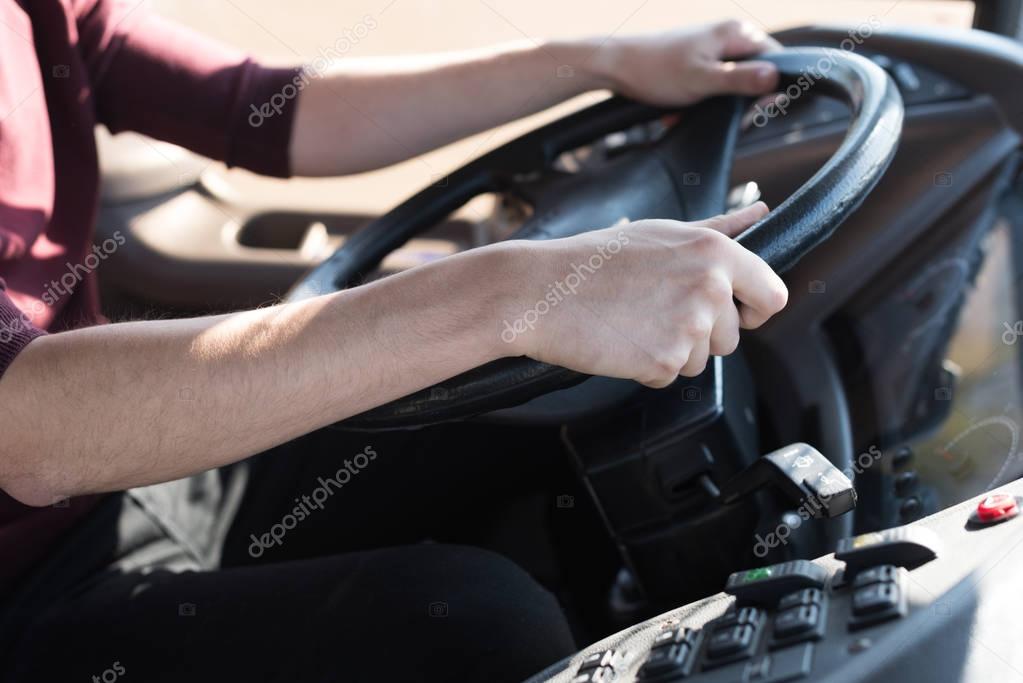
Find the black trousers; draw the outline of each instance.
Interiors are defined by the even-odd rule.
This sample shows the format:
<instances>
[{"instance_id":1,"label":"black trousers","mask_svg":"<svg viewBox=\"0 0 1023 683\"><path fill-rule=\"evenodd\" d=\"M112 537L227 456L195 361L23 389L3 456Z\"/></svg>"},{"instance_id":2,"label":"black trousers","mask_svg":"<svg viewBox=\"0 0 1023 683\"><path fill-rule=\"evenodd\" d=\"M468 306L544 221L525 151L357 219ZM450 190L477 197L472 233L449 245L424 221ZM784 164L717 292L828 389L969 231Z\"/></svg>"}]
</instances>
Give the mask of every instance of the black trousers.
<instances>
[{"instance_id":1,"label":"black trousers","mask_svg":"<svg viewBox=\"0 0 1023 683\"><path fill-rule=\"evenodd\" d=\"M107 499L0 610L0 653L5 680L23 683L64 680L212 682L235 681L519 681L574 651L574 644L557 601L524 571L501 555L474 547L443 542L450 529L493 505L484 483L494 467L486 457L447 459L441 445L421 436L351 434L323 430L237 465L176 482L137 489Z\"/></svg>"}]
</instances>

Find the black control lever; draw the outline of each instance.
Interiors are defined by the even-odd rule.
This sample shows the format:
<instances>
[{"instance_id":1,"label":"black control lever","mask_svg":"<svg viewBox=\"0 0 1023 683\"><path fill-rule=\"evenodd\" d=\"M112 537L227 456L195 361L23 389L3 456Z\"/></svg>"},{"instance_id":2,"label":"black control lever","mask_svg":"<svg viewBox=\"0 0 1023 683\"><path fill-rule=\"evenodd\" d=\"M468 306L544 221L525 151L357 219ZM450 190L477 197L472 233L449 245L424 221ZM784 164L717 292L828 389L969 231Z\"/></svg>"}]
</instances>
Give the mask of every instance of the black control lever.
<instances>
[{"instance_id":1,"label":"black control lever","mask_svg":"<svg viewBox=\"0 0 1023 683\"><path fill-rule=\"evenodd\" d=\"M760 457L756 462L722 485L718 499L722 504L730 504L755 491L769 485L775 485L791 501L805 508L813 518L832 518L850 511L856 506L857 494L850 479L814 448L804 443L795 443Z\"/></svg>"}]
</instances>

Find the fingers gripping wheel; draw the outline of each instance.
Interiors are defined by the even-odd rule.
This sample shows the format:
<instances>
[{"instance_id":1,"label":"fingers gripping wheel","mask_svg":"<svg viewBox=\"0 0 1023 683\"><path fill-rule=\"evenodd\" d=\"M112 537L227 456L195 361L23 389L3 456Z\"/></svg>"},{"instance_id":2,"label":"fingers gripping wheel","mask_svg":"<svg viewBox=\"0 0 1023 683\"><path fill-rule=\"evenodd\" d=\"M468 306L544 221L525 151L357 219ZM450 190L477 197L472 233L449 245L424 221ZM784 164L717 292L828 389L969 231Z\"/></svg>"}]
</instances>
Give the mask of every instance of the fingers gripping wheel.
<instances>
[{"instance_id":1,"label":"fingers gripping wheel","mask_svg":"<svg viewBox=\"0 0 1023 683\"><path fill-rule=\"evenodd\" d=\"M718 214L724 209L733 153L746 102L738 98L715 98L685 109L682 122L656 142L570 176L551 170L558 154L669 112L614 97L530 133L466 165L449 176L447 182L425 189L366 227L298 283L287 299L293 301L355 285L392 251L432 227L471 198L486 191L514 192L532 202L535 212L513 237L520 239L553 239L609 226L622 219L662 218L692 221ZM826 76L812 83L813 91L843 99L851 106L851 118L846 138L830 160L799 190L737 239L776 270L782 273L829 236L855 210L880 179L894 155L901 131L903 108L897 89L883 70L865 58L832 50L799 48L759 57L777 63L784 87L804 88L806 71L825 58L831 66ZM581 382L588 376L525 358L507 358L488 364L345 421L345 429L382 430L412 428L467 417L513 405Z\"/></svg>"}]
</instances>

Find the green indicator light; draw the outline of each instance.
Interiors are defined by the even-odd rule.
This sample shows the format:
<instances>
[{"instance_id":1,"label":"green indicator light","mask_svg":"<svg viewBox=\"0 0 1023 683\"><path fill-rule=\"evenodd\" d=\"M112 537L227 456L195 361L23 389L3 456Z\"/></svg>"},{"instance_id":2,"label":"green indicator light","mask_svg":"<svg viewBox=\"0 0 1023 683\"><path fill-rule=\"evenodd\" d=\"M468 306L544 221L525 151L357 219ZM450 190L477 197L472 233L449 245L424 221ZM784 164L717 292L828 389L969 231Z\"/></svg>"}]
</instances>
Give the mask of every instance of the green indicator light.
<instances>
[{"instance_id":1,"label":"green indicator light","mask_svg":"<svg viewBox=\"0 0 1023 683\"><path fill-rule=\"evenodd\" d=\"M770 567L762 567L747 571L744 578L744 582L750 582L768 578L772 575L772 571Z\"/></svg>"}]
</instances>

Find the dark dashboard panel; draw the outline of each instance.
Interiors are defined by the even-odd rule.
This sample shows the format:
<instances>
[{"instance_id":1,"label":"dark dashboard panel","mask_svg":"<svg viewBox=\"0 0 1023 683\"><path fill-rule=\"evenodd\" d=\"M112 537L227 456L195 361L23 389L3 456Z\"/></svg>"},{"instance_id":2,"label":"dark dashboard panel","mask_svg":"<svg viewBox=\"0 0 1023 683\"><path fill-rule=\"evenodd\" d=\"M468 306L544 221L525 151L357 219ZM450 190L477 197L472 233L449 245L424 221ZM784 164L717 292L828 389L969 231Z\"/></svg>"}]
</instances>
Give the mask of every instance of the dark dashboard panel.
<instances>
[{"instance_id":1,"label":"dark dashboard panel","mask_svg":"<svg viewBox=\"0 0 1023 683\"><path fill-rule=\"evenodd\" d=\"M934 495L934 471L925 461L939 457L913 450L918 441L962 413L953 373L944 362L950 341L964 312L991 305L984 297L965 298L991 251L989 235L995 226L995 206L1013 178L1020 138L1009 122L1019 115L1018 75L1023 63L1023 47L1013 42L974 32L958 42L926 32L900 31L873 35L862 50L890 69L908 104L901 147L886 177L846 225L787 276L791 300L784 315L744 342L768 408L783 440L807 439L836 462L850 462L870 448L884 451L878 466L868 468L856 482L862 496L856 529L865 530L905 522L969 496L1006 478L967 484L944 476L942 495ZM734 181L757 180L769 205L786 197L836 145L843 125L841 105L822 97L802 97L787 112L742 138ZM838 45L846 31L830 28L791 30L780 35L785 43ZM795 338L810 338L802 346L821 346L832 361L830 368L791 348ZM841 376L840 397L818 380L836 367ZM844 415L816 408L826 402L846 404ZM785 169L779 172L776 158L784 143ZM845 429L851 435L846 446L839 437ZM783 393L774 388L787 380L789 389ZM941 264L957 264L954 274Z\"/></svg>"},{"instance_id":2,"label":"dark dashboard panel","mask_svg":"<svg viewBox=\"0 0 1023 683\"><path fill-rule=\"evenodd\" d=\"M662 682L683 680L701 683L783 683L787 681L984 681L1014 678L1023 657L1017 645L1023 634L1015 608L1023 594L1018 577L1023 568L1023 516L1017 516L1023 481L1000 489L1001 498L978 497L913 524L845 540L835 555L735 573L724 592L659 616L599 642L531 679L528 683L594 683L601 680ZM991 523L977 524L979 511ZM1000 519L1009 505L1017 511Z\"/></svg>"},{"instance_id":3,"label":"dark dashboard panel","mask_svg":"<svg viewBox=\"0 0 1023 683\"><path fill-rule=\"evenodd\" d=\"M815 95L811 86L806 89L794 86L778 95L763 98L755 103L747 116L748 125L742 136L742 145L769 140L776 140L780 137L798 138L801 133L815 127L845 121L849 113L846 105L832 98ZM890 75L897 85L906 109L929 104L953 102L970 98L973 94L966 87L934 70L903 59L895 59L883 54L862 50L858 53L870 58Z\"/></svg>"},{"instance_id":4,"label":"dark dashboard panel","mask_svg":"<svg viewBox=\"0 0 1023 683\"><path fill-rule=\"evenodd\" d=\"M665 391L648 391L645 400L609 419L573 425L563 432L578 469L593 497L608 532L627 567L631 569L647 607L674 604L706 594L716 586L716 579L747 559L745 543L717 545L714 552L695 556L680 549L712 543L723 535L751 536L758 522L757 508L749 504L719 505L713 490L753 463L759 455L754 399L748 370L740 353L726 358L714 358L704 373L693 379L681 379Z\"/></svg>"},{"instance_id":5,"label":"dark dashboard panel","mask_svg":"<svg viewBox=\"0 0 1023 683\"><path fill-rule=\"evenodd\" d=\"M873 32L857 51L869 56L883 55L894 67L904 62L920 73L940 74L942 81L962 87L974 95L988 95L994 98L1013 126L1018 129L1023 118L1023 91L1013 85L1018 81L1020 64L1023 48L1018 41L981 31L948 28L902 27ZM784 45L813 45L838 49L849 35L849 27L824 25L794 28L774 35ZM909 105L921 94L905 87L897 73L894 77ZM922 89L923 96L933 96Z\"/></svg>"}]
</instances>

